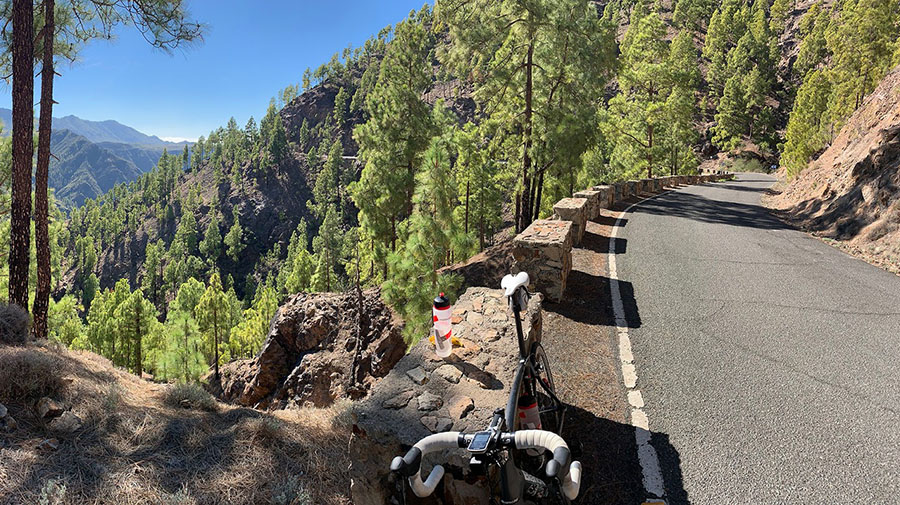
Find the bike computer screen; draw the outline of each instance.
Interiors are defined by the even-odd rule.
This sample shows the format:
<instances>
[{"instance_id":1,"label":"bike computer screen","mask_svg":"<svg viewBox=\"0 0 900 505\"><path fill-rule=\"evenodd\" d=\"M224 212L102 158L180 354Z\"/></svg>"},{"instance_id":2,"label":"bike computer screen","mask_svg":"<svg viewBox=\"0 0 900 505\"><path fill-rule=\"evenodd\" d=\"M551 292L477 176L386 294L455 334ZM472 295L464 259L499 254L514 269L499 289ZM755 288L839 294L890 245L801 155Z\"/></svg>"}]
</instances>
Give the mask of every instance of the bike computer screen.
<instances>
[{"instance_id":1,"label":"bike computer screen","mask_svg":"<svg viewBox=\"0 0 900 505\"><path fill-rule=\"evenodd\" d=\"M484 452L487 448L493 434L489 431L483 431L475 434L473 438L468 447L468 451L473 452Z\"/></svg>"}]
</instances>

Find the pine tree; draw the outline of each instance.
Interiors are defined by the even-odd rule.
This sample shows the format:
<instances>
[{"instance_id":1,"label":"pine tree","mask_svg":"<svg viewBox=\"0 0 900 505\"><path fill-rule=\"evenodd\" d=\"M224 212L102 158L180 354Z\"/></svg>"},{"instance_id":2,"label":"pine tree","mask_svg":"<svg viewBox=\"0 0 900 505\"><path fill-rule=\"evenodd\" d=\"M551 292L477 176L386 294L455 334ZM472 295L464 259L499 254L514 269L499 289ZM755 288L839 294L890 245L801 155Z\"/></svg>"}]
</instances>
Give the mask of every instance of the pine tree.
<instances>
[{"instance_id":1,"label":"pine tree","mask_svg":"<svg viewBox=\"0 0 900 505\"><path fill-rule=\"evenodd\" d=\"M423 337L427 320L425 316L432 298L440 291L452 294L459 285L459 279L453 276L440 276L437 270L449 262L453 243L459 232L452 215L456 197L456 184L450 171L449 156L439 139L434 139L426 152L415 195L415 211L409 221L409 237L402 252L389 256L390 274L384 285L384 293L387 301L404 315L407 324L404 331L410 343Z\"/></svg>"},{"instance_id":2,"label":"pine tree","mask_svg":"<svg viewBox=\"0 0 900 505\"><path fill-rule=\"evenodd\" d=\"M137 289L116 307L114 314L118 336L121 342L120 349L131 358L126 361L133 372L139 376L143 373L146 358L143 354L145 338L159 331L156 309L152 303L144 298L141 289Z\"/></svg>"},{"instance_id":3,"label":"pine tree","mask_svg":"<svg viewBox=\"0 0 900 505\"><path fill-rule=\"evenodd\" d=\"M276 114L273 123L271 140L269 146L269 152L271 157L275 164L279 164L287 154L288 151L287 138L286 132L283 125L280 114Z\"/></svg>"},{"instance_id":4,"label":"pine tree","mask_svg":"<svg viewBox=\"0 0 900 505\"><path fill-rule=\"evenodd\" d=\"M164 346L155 363L156 372L159 377L166 380L176 380L186 382L197 382L209 368L202 352L203 342L197 322L190 314L182 311L170 311L165 327L165 337Z\"/></svg>"},{"instance_id":5,"label":"pine tree","mask_svg":"<svg viewBox=\"0 0 900 505\"><path fill-rule=\"evenodd\" d=\"M233 261L237 262L244 247L243 238L243 230L240 223L239 214L237 207L233 207L233 223L225 237L224 241L226 248L226 253Z\"/></svg>"},{"instance_id":6,"label":"pine tree","mask_svg":"<svg viewBox=\"0 0 900 505\"><path fill-rule=\"evenodd\" d=\"M198 302L195 310L200 329L204 336L204 353L207 357L207 361L213 363L214 369L214 375L216 383L220 382L219 367L222 356L220 356L220 345L227 347L228 337L231 328L230 323L231 318L229 302L223 289L219 273L212 273L206 290Z\"/></svg>"},{"instance_id":7,"label":"pine tree","mask_svg":"<svg viewBox=\"0 0 900 505\"><path fill-rule=\"evenodd\" d=\"M800 88L788 121L786 136L786 141L780 163L785 167L789 178L796 177L807 165L812 155L821 149L830 138L830 132L827 127L826 113L829 103L829 98L832 92L831 80L826 70L812 70L808 74Z\"/></svg>"},{"instance_id":8,"label":"pine tree","mask_svg":"<svg viewBox=\"0 0 900 505\"><path fill-rule=\"evenodd\" d=\"M212 267L216 266L217 261L221 254L222 250L222 237L219 228L219 224L216 215L215 207L211 207L210 212L211 214L209 223L206 232L202 241L199 245L200 252L205 256L208 264Z\"/></svg>"},{"instance_id":9,"label":"pine tree","mask_svg":"<svg viewBox=\"0 0 900 505\"><path fill-rule=\"evenodd\" d=\"M163 274L163 259L165 252L165 246L161 239L155 243L148 242L145 249L144 272L141 287L148 294L149 298L154 305L159 306L162 302Z\"/></svg>"},{"instance_id":10,"label":"pine tree","mask_svg":"<svg viewBox=\"0 0 900 505\"><path fill-rule=\"evenodd\" d=\"M490 119L485 124L494 126L493 136L499 157L509 162L509 170L516 170L516 229L522 231L540 213L545 176L552 167L567 171L569 166L579 166L582 154L591 143L578 141L590 139L596 128L592 111L609 77L615 50L614 39L615 30L611 22L599 19L595 5L576 0L537 0L524 9L519 0L449 0L438 3L440 21L447 25L453 44L445 59L449 67L462 75L476 75L474 98ZM553 157L551 153L567 157L563 160Z\"/></svg>"},{"instance_id":11,"label":"pine tree","mask_svg":"<svg viewBox=\"0 0 900 505\"><path fill-rule=\"evenodd\" d=\"M338 213L334 205L328 207L318 235L313 239L313 245L318 261L315 272L311 280L314 291L327 292L337 287L337 279L336 266L338 265L342 248L342 238Z\"/></svg>"},{"instance_id":12,"label":"pine tree","mask_svg":"<svg viewBox=\"0 0 900 505\"><path fill-rule=\"evenodd\" d=\"M359 210L359 221L367 236L378 242L376 257L384 268L385 252L396 250L397 224L411 213L415 179L415 169L432 133L430 108L421 97L432 83L431 55L433 38L426 24L431 17L430 7L426 5L419 13L413 13L394 28L394 36L380 65L377 83L366 99L365 109L370 119L354 129L354 137L359 145L359 158L364 165L360 180L351 189L353 200Z\"/></svg>"},{"instance_id":13,"label":"pine tree","mask_svg":"<svg viewBox=\"0 0 900 505\"><path fill-rule=\"evenodd\" d=\"M622 69L619 76L620 94L610 100L609 109L613 118L611 135L617 139L610 163L628 168L630 174L636 175L643 171L650 177L664 155L659 139L663 126L668 119L665 115L665 102L672 85L669 63L669 50L664 39L666 32L665 25L657 12L648 12L640 3L632 12L631 23L622 43Z\"/></svg>"},{"instance_id":14,"label":"pine tree","mask_svg":"<svg viewBox=\"0 0 900 505\"><path fill-rule=\"evenodd\" d=\"M794 9L795 0L774 0L770 8L770 30L777 35L781 35L784 31L785 27L785 22L789 13Z\"/></svg>"},{"instance_id":15,"label":"pine tree","mask_svg":"<svg viewBox=\"0 0 900 505\"><path fill-rule=\"evenodd\" d=\"M713 143L725 149L735 149L740 142L742 133L746 130L747 120L745 112L746 108L743 79L741 75L737 74L728 79L725 86L724 93L719 103L715 117L716 124L714 130Z\"/></svg>"}]
</instances>

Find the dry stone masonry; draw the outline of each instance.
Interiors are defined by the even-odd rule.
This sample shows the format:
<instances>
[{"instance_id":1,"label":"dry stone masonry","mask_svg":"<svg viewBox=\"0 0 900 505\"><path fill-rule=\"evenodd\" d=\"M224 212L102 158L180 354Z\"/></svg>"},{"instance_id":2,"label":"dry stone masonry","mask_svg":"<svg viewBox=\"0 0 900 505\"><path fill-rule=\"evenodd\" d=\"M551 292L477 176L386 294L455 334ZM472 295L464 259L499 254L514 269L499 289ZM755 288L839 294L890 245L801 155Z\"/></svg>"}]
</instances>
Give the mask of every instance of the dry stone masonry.
<instances>
[{"instance_id":1,"label":"dry stone masonry","mask_svg":"<svg viewBox=\"0 0 900 505\"><path fill-rule=\"evenodd\" d=\"M587 214L588 201L583 198L564 198L554 205L554 213L555 217L564 221L572 221L574 237L574 244L580 244L586 227L586 223L588 219Z\"/></svg>"},{"instance_id":2,"label":"dry stone masonry","mask_svg":"<svg viewBox=\"0 0 900 505\"><path fill-rule=\"evenodd\" d=\"M606 185L600 185L575 193L572 198L563 198L554 207L554 219L536 221L527 229L515 238L513 245L513 255L518 269L528 272L532 282L532 289L542 292L551 300L558 301L562 299L568 274L571 269L571 249L573 244L579 244L585 231L587 222L596 219L603 208L614 208L616 204L641 195L658 193L669 187L728 179L734 175L726 172L715 171L701 175L682 175L632 180Z\"/></svg>"},{"instance_id":3,"label":"dry stone masonry","mask_svg":"<svg viewBox=\"0 0 900 505\"><path fill-rule=\"evenodd\" d=\"M457 342L451 356L445 359L438 358L430 341L424 338L400 360L391 372L374 386L369 397L354 406L355 426L349 449L352 461L350 469L352 501L357 505L389 504L394 488L389 481L389 464L394 456L401 455L425 435L445 431L478 431L486 428L495 409L505 406L518 358L518 348L513 317L501 290L478 287L467 289L454 305L452 334ZM427 475L435 462L441 462L448 472L444 478L443 495L422 503L462 504L467 503L487 503L488 499L483 480L469 476L468 459L462 451L449 451L423 462L423 474ZM542 340L541 294L535 294L523 316L523 329L528 343Z\"/></svg>"},{"instance_id":4,"label":"dry stone masonry","mask_svg":"<svg viewBox=\"0 0 900 505\"><path fill-rule=\"evenodd\" d=\"M572 267L572 249L574 241L573 223L569 221L553 220L539 220L534 222L513 240L513 253L517 270L528 272L531 283L530 290L538 291L554 301L561 301L565 289L567 277Z\"/></svg>"},{"instance_id":5,"label":"dry stone masonry","mask_svg":"<svg viewBox=\"0 0 900 505\"><path fill-rule=\"evenodd\" d=\"M596 219L600 212L601 208L605 208L605 205L601 207L601 192L592 189L590 190L585 190L574 193L574 198L584 198L587 202L585 209L585 220L591 220Z\"/></svg>"},{"instance_id":6,"label":"dry stone masonry","mask_svg":"<svg viewBox=\"0 0 900 505\"><path fill-rule=\"evenodd\" d=\"M615 187L608 185L600 185L590 188L593 190L599 192L599 199L601 208L612 208L616 200L615 197Z\"/></svg>"}]
</instances>

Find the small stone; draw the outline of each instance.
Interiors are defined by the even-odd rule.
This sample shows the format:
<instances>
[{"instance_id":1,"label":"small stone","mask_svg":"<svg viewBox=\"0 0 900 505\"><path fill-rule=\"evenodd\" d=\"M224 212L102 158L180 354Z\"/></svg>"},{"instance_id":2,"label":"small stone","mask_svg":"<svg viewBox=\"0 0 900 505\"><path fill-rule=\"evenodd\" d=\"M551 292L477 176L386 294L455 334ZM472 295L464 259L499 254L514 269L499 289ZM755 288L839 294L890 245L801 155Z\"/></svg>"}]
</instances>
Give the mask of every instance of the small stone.
<instances>
[{"instance_id":1,"label":"small stone","mask_svg":"<svg viewBox=\"0 0 900 505\"><path fill-rule=\"evenodd\" d=\"M417 399L418 407L418 411L431 411L439 409L443 404L443 400L438 396L429 392L422 393Z\"/></svg>"},{"instance_id":2,"label":"small stone","mask_svg":"<svg viewBox=\"0 0 900 505\"><path fill-rule=\"evenodd\" d=\"M80 418L70 411L67 411L58 417L52 420L49 424L50 429L58 432L69 433L73 433L82 427L82 422Z\"/></svg>"},{"instance_id":3,"label":"small stone","mask_svg":"<svg viewBox=\"0 0 900 505\"><path fill-rule=\"evenodd\" d=\"M433 433L437 433L447 431L452 427L453 421L447 417L429 416L423 416L421 419L422 424Z\"/></svg>"},{"instance_id":4,"label":"small stone","mask_svg":"<svg viewBox=\"0 0 900 505\"><path fill-rule=\"evenodd\" d=\"M59 443L55 437L50 439L46 439L39 443L37 447L38 450L50 450L54 451L58 449Z\"/></svg>"},{"instance_id":5,"label":"small stone","mask_svg":"<svg viewBox=\"0 0 900 505\"><path fill-rule=\"evenodd\" d=\"M16 420L11 416L7 416L1 421L5 426L5 430L8 432L12 432L16 430L18 426Z\"/></svg>"},{"instance_id":6,"label":"small stone","mask_svg":"<svg viewBox=\"0 0 900 505\"><path fill-rule=\"evenodd\" d=\"M462 375L462 371L454 365L449 364L445 364L437 368L433 373L447 381L454 384L458 383Z\"/></svg>"},{"instance_id":7,"label":"small stone","mask_svg":"<svg viewBox=\"0 0 900 505\"><path fill-rule=\"evenodd\" d=\"M462 316L458 315L452 315L451 319L451 323L454 324L458 324L463 321L463 320Z\"/></svg>"},{"instance_id":8,"label":"small stone","mask_svg":"<svg viewBox=\"0 0 900 505\"><path fill-rule=\"evenodd\" d=\"M7 416L8 412L7 408L1 403L0 404L0 419L4 418Z\"/></svg>"},{"instance_id":9,"label":"small stone","mask_svg":"<svg viewBox=\"0 0 900 505\"><path fill-rule=\"evenodd\" d=\"M483 305L483 298L476 298L475 300L474 298L472 305L473 311L477 312L481 312Z\"/></svg>"},{"instance_id":10,"label":"small stone","mask_svg":"<svg viewBox=\"0 0 900 505\"><path fill-rule=\"evenodd\" d=\"M468 314L467 321L473 325L476 326L483 324L484 316L481 314L476 312L472 312Z\"/></svg>"},{"instance_id":11,"label":"small stone","mask_svg":"<svg viewBox=\"0 0 900 505\"><path fill-rule=\"evenodd\" d=\"M406 407L407 405L414 395L414 390L408 390L403 392L402 392L383 402L382 407L388 409L400 409Z\"/></svg>"},{"instance_id":12,"label":"small stone","mask_svg":"<svg viewBox=\"0 0 900 505\"><path fill-rule=\"evenodd\" d=\"M44 397L37 402L37 410L41 418L47 419L60 416L64 410L59 404L50 398Z\"/></svg>"},{"instance_id":13,"label":"small stone","mask_svg":"<svg viewBox=\"0 0 900 505\"><path fill-rule=\"evenodd\" d=\"M428 378L426 372L421 366L418 366L406 372L407 376L415 383L419 385L423 385L427 382Z\"/></svg>"},{"instance_id":14,"label":"small stone","mask_svg":"<svg viewBox=\"0 0 900 505\"><path fill-rule=\"evenodd\" d=\"M472 398L464 395L456 395L448 401L448 409L452 419L463 419L470 411L474 410L474 402Z\"/></svg>"}]
</instances>

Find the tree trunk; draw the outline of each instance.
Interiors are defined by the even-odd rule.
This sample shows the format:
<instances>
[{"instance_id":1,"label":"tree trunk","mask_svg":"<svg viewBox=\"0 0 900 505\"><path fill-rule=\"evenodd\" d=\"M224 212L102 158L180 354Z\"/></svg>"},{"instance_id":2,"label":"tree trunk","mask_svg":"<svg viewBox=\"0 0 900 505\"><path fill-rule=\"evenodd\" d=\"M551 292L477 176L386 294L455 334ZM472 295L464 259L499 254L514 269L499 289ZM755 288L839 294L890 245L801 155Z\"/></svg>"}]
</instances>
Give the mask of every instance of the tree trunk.
<instances>
[{"instance_id":1,"label":"tree trunk","mask_svg":"<svg viewBox=\"0 0 900 505\"><path fill-rule=\"evenodd\" d=\"M467 236L469 229L469 211L470 189L470 181L467 176L466 184L465 207L464 228L464 232Z\"/></svg>"},{"instance_id":2,"label":"tree trunk","mask_svg":"<svg viewBox=\"0 0 900 505\"><path fill-rule=\"evenodd\" d=\"M542 192L543 183L544 179L544 173L545 169L541 169L539 173L538 178L536 185L536 195L534 200L534 212L532 221L538 219L541 208Z\"/></svg>"},{"instance_id":3,"label":"tree trunk","mask_svg":"<svg viewBox=\"0 0 900 505\"><path fill-rule=\"evenodd\" d=\"M142 309L143 311L142 303L138 303L136 307L135 316L135 324L136 322L135 331L136 342L135 349L135 372L138 377L142 377L142 333L141 329Z\"/></svg>"},{"instance_id":4,"label":"tree trunk","mask_svg":"<svg viewBox=\"0 0 900 505\"><path fill-rule=\"evenodd\" d=\"M218 321L217 306L218 300L213 305L213 319L214 353L214 374L215 380L217 385L220 384L219 365L219 355L218 346L219 340L218 325Z\"/></svg>"},{"instance_id":5,"label":"tree trunk","mask_svg":"<svg viewBox=\"0 0 900 505\"><path fill-rule=\"evenodd\" d=\"M13 0L12 18L13 32L12 60L13 72L12 98L13 120L11 220L9 263L9 301L28 311L28 292L30 248L31 188L33 149L33 83L34 79L33 48L33 5L31 1L21 0Z\"/></svg>"},{"instance_id":6,"label":"tree trunk","mask_svg":"<svg viewBox=\"0 0 900 505\"><path fill-rule=\"evenodd\" d=\"M648 128L648 178L652 178L653 158L652 150L653 144L654 126L649 123Z\"/></svg>"},{"instance_id":7,"label":"tree trunk","mask_svg":"<svg viewBox=\"0 0 900 505\"><path fill-rule=\"evenodd\" d=\"M408 172L408 184L406 194L406 217L411 216L413 211L413 195L415 187L415 172L412 160L409 160L407 168Z\"/></svg>"},{"instance_id":8,"label":"tree trunk","mask_svg":"<svg viewBox=\"0 0 900 505\"><path fill-rule=\"evenodd\" d=\"M49 302L51 276L50 265L48 181L52 120L54 67L53 58L53 49L55 29L54 16L54 0L43 0L45 23L43 34L43 47L38 151L35 178L35 230L37 273L37 283L33 309L33 332L36 339L46 339L48 335L47 314Z\"/></svg>"},{"instance_id":9,"label":"tree trunk","mask_svg":"<svg viewBox=\"0 0 900 505\"><path fill-rule=\"evenodd\" d=\"M523 190L522 195L523 199L519 219L519 232L523 231L530 223L532 209L530 181L530 176L531 162L530 153L532 145L533 121L532 115L533 87L533 54L534 46L533 42L529 44L525 66L526 78L525 92L524 129L524 149L522 171Z\"/></svg>"}]
</instances>

